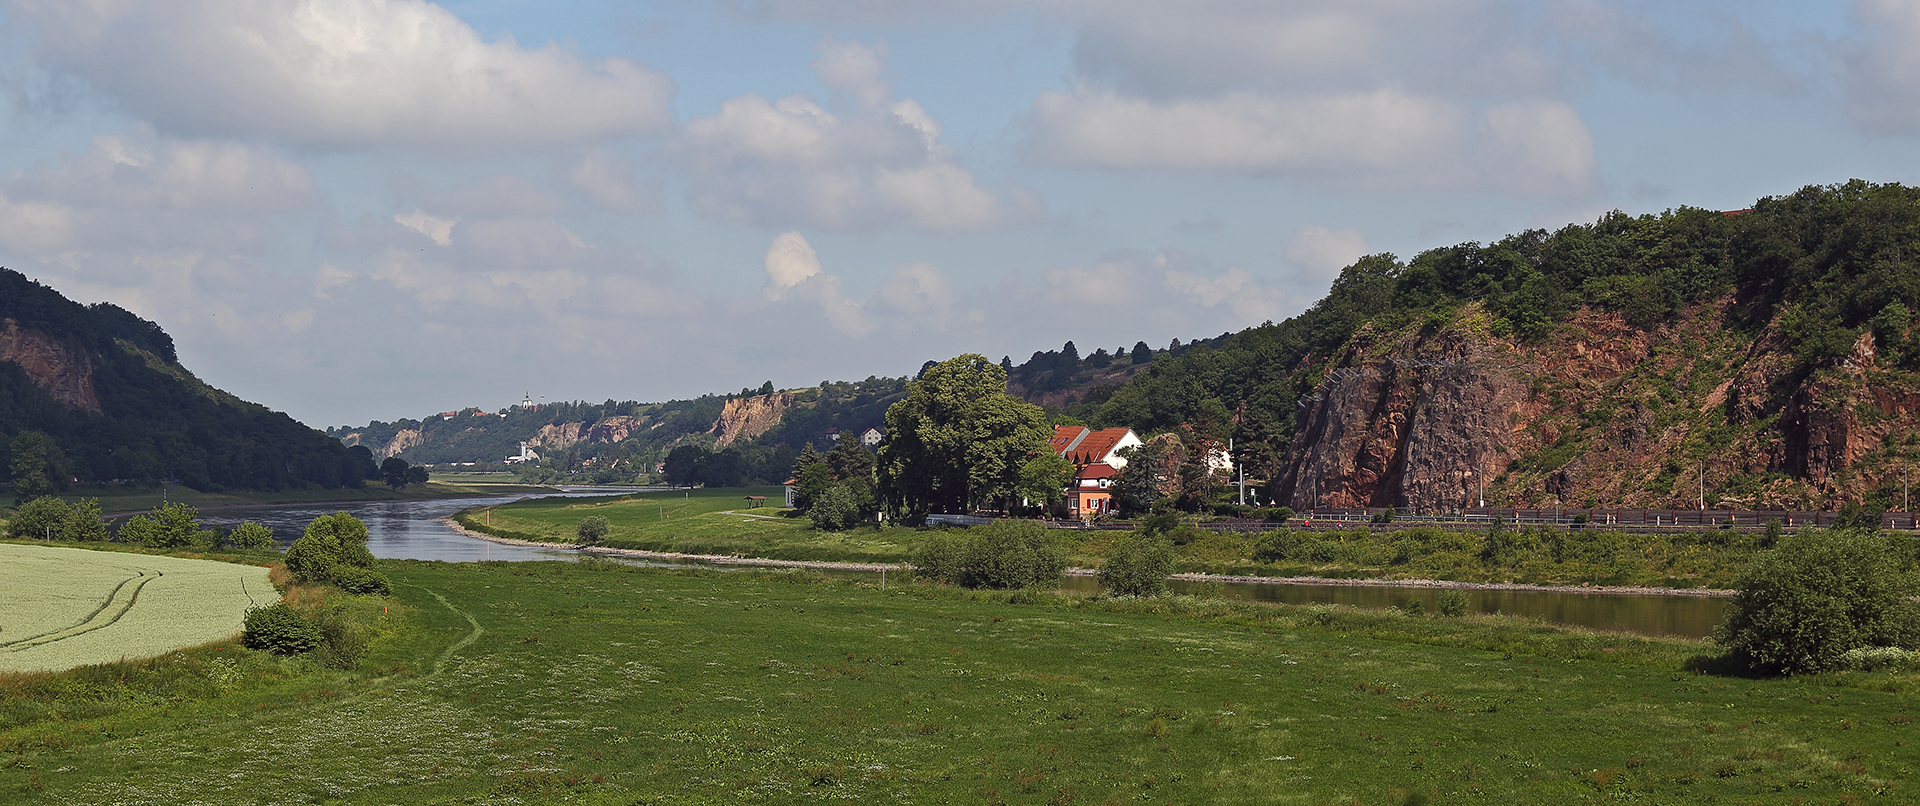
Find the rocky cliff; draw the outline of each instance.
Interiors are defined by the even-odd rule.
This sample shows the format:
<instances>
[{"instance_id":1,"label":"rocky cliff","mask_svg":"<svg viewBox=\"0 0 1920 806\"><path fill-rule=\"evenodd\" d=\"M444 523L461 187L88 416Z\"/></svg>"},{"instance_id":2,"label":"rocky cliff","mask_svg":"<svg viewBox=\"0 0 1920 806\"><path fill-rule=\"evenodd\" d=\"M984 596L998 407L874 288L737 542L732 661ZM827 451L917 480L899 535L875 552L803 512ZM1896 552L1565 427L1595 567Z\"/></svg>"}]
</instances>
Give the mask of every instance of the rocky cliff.
<instances>
[{"instance_id":1,"label":"rocky cliff","mask_svg":"<svg viewBox=\"0 0 1920 806\"><path fill-rule=\"evenodd\" d=\"M1776 322L1747 334L1730 319L1733 298L1700 305L1649 331L1628 326L1618 314L1580 310L1543 339L1525 343L1490 333L1488 315L1472 304L1443 325L1428 321L1391 333L1362 327L1330 363L1313 393L1297 401L1296 430L1274 488L1295 506L1368 506L1432 512L1485 503L1492 506L1610 506L1643 508L1829 508L1851 499L1900 505L1908 460L1920 457L1920 376L1877 363L1875 334L1862 332L1845 358L1796 372Z\"/></svg>"},{"instance_id":2,"label":"rocky cliff","mask_svg":"<svg viewBox=\"0 0 1920 806\"><path fill-rule=\"evenodd\" d=\"M62 343L37 328L23 328L13 319L0 319L0 360L20 365L30 380L61 403L96 414L103 413L93 385L93 363L84 351Z\"/></svg>"},{"instance_id":3,"label":"rocky cliff","mask_svg":"<svg viewBox=\"0 0 1920 806\"><path fill-rule=\"evenodd\" d=\"M590 424L582 422L563 423L544 426L533 436L527 440L529 445L537 450L564 450L580 443L618 443L634 433L645 429L645 422L641 417L617 416L605 418Z\"/></svg>"},{"instance_id":4,"label":"rocky cliff","mask_svg":"<svg viewBox=\"0 0 1920 806\"><path fill-rule=\"evenodd\" d=\"M798 403L794 394L782 392L765 395L728 399L709 433L715 434L715 447L724 447L737 440L751 439L760 435L778 424L787 411L795 407Z\"/></svg>"}]
</instances>

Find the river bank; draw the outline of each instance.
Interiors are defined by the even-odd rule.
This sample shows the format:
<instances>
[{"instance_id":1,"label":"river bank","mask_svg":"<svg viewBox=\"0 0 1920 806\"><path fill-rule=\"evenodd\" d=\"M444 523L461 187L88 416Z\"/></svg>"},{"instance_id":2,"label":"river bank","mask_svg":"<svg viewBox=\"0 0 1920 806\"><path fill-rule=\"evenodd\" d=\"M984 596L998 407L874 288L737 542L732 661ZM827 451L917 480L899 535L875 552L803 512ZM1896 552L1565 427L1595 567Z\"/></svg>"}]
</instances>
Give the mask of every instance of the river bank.
<instances>
[{"instance_id":1,"label":"river bank","mask_svg":"<svg viewBox=\"0 0 1920 806\"><path fill-rule=\"evenodd\" d=\"M1295 576L1282 577L1196 573L1176 573L1168 578L1185 581L1242 584L1439 589L1648 596L1731 597L1736 591L1724 589L1680 588L1644 586L1562 586L1501 582L1469 582L1423 579L1366 579ZM464 536L503 545L579 552L587 554L721 565L876 572L909 570L905 563L860 563L810 560L792 560L601 547L583 547L576 544L520 540L495 536L467 528L450 516L439 519L448 528ZM1065 570L1066 575L1076 577L1095 577L1098 569L1076 567Z\"/></svg>"},{"instance_id":2,"label":"river bank","mask_svg":"<svg viewBox=\"0 0 1920 806\"><path fill-rule=\"evenodd\" d=\"M240 509L437 500L512 495L533 495L557 492L560 488L536 485L477 483L450 483L430 481L398 490L372 485L356 489L206 493L178 486L167 491L134 491L112 487L76 488L57 497L72 503L87 498L97 498L109 519L149 512L166 502L186 503L204 513Z\"/></svg>"}]
</instances>

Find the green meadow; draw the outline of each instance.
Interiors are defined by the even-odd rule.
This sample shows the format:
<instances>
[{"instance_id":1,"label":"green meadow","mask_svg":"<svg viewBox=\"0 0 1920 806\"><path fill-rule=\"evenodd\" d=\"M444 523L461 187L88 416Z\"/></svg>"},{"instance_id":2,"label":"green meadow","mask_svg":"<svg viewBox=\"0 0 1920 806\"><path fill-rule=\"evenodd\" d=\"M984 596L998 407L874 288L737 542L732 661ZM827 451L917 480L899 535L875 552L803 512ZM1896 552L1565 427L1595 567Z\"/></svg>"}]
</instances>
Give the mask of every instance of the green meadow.
<instances>
[{"instance_id":1,"label":"green meadow","mask_svg":"<svg viewBox=\"0 0 1920 806\"><path fill-rule=\"evenodd\" d=\"M1428 528L1372 531L1363 527L1312 531L1280 526L1266 533L1213 533L1187 525L1173 530L1176 571L1236 575L1390 579L1405 578L1560 585L1631 585L1683 588L1731 588L1741 569L1771 540L1766 535L1714 529L1647 533L1543 527L1456 531ZM458 519L466 527L504 537L542 542L573 542L580 520L593 514L607 518L612 528L604 543L614 548L796 560L902 563L929 531L872 525L841 532L815 531L805 518L785 518L779 486L648 492L601 498L535 499L463 513ZM1096 568L1123 531L1058 531L1072 565ZM765 507L749 508L748 495L766 496Z\"/></svg>"},{"instance_id":2,"label":"green meadow","mask_svg":"<svg viewBox=\"0 0 1920 806\"><path fill-rule=\"evenodd\" d=\"M370 656L355 672L218 644L144 661L0 681L0 800L27 803L505 803L662 804L840 802L1061 804L1196 803L1913 803L1916 672L1857 672L1791 679L1748 679L1703 673L1708 644L1561 630L1519 620L1249 604L1190 598L1118 599L830 580L813 575L656 569L594 561L484 564L383 563L399 591L389 600L298 590L301 605L350 611L372 638Z\"/></svg>"}]
</instances>

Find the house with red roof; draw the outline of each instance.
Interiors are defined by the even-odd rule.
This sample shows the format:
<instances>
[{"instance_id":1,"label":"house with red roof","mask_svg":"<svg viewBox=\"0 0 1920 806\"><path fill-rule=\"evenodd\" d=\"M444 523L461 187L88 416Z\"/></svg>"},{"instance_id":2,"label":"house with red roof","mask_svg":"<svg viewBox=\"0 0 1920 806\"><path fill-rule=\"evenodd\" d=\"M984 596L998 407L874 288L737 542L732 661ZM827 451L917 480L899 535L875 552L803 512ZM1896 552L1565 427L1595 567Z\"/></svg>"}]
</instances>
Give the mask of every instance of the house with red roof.
<instances>
[{"instance_id":1,"label":"house with red roof","mask_svg":"<svg viewBox=\"0 0 1920 806\"><path fill-rule=\"evenodd\" d=\"M1095 430L1080 426L1056 426L1055 433L1049 441L1049 449L1073 463L1077 472L1067 487L1064 503L1071 517L1088 518L1111 511L1113 506L1110 488L1127 459L1118 454L1124 448L1139 446L1144 442L1129 428L1114 428Z\"/></svg>"}]
</instances>

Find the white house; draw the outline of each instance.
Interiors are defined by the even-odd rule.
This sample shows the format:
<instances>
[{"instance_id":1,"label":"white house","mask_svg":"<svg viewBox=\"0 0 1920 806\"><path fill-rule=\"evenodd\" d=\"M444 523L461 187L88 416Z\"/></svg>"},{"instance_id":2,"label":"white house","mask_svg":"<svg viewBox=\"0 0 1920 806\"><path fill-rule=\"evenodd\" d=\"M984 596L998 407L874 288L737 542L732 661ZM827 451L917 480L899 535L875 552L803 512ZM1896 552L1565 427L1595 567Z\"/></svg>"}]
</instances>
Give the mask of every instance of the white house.
<instances>
[{"instance_id":1,"label":"white house","mask_svg":"<svg viewBox=\"0 0 1920 806\"><path fill-rule=\"evenodd\" d=\"M862 445L871 448L875 447L881 442L884 437L884 433L876 428L867 428L860 436L860 441Z\"/></svg>"}]
</instances>

